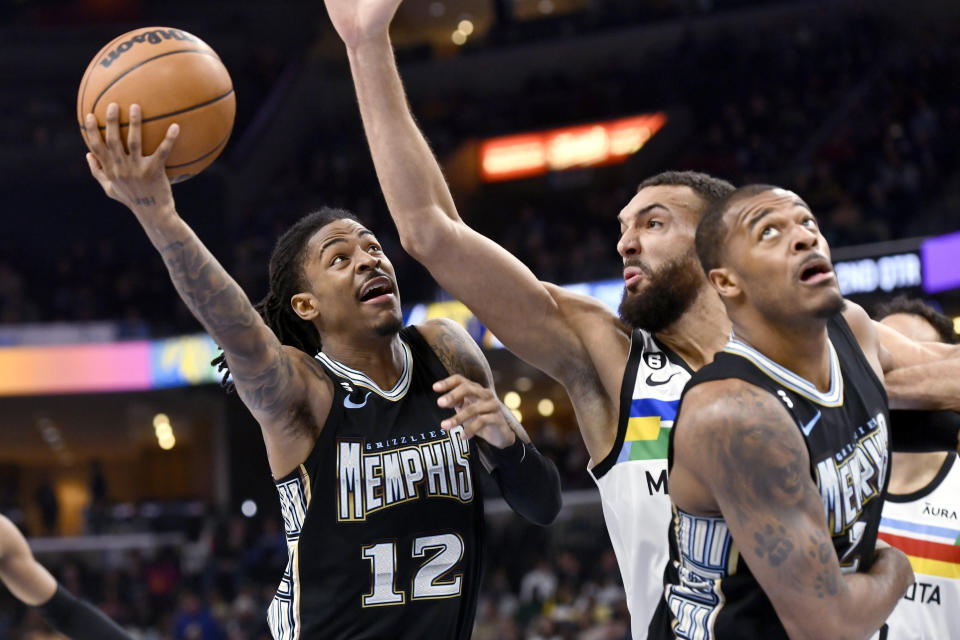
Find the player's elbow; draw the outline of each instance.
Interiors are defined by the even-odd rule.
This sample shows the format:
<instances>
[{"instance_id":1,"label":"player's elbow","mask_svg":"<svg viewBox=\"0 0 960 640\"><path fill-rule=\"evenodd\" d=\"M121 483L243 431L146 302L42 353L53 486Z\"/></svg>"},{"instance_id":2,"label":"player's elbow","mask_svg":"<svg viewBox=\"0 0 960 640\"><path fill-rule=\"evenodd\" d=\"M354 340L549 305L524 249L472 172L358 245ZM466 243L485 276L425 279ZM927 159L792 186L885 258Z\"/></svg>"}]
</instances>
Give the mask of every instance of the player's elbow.
<instances>
[{"instance_id":1,"label":"player's elbow","mask_svg":"<svg viewBox=\"0 0 960 640\"><path fill-rule=\"evenodd\" d=\"M562 500L561 493L558 488L556 492L550 492L548 496L537 504L530 512L527 517L532 523L541 526L548 526L555 522L562 508Z\"/></svg>"},{"instance_id":2,"label":"player's elbow","mask_svg":"<svg viewBox=\"0 0 960 640\"><path fill-rule=\"evenodd\" d=\"M439 256L444 249L449 247L455 233L452 222L439 206L430 206L424 211L408 217L404 221L397 219L397 225L400 241L403 249L415 259L421 262L428 261L433 257Z\"/></svg>"},{"instance_id":3,"label":"player's elbow","mask_svg":"<svg viewBox=\"0 0 960 640\"><path fill-rule=\"evenodd\" d=\"M846 612L837 607L832 610L825 608L815 617L795 618L791 620L781 618L790 640L820 640L827 638L834 640L864 640L869 637L879 628L879 624L875 627L868 627L858 623Z\"/></svg>"},{"instance_id":4,"label":"player's elbow","mask_svg":"<svg viewBox=\"0 0 960 640\"><path fill-rule=\"evenodd\" d=\"M534 450L519 469L508 470L501 468L497 470L497 480L504 498L513 510L531 523L541 526L548 526L556 520L562 508L562 493L559 473L554 463Z\"/></svg>"},{"instance_id":5,"label":"player's elbow","mask_svg":"<svg viewBox=\"0 0 960 640\"><path fill-rule=\"evenodd\" d=\"M531 523L543 527L549 526L555 522L561 509L562 504L559 499L555 501L546 501L533 504L527 504L522 506L516 505L512 505L517 512L525 519Z\"/></svg>"}]
</instances>

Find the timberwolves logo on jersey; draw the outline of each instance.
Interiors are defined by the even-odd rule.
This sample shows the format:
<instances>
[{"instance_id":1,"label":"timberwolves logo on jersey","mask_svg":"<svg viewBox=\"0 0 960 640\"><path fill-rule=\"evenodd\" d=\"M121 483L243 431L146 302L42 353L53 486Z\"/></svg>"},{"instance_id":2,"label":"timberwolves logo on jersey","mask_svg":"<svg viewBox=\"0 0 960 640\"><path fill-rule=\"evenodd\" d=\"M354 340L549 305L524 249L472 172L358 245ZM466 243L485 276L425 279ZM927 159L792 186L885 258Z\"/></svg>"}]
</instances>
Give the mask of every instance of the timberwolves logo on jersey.
<instances>
[{"instance_id":1,"label":"timberwolves logo on jersey","mask_svg":"<svg viewBox=\"0 0 960 640\"><path fill-rule=\"evenodd\" d=\"M464 502L472 501L474 489L469 466L469 445L463 438L463 426L457 426L448 433L438 430L394 437L386 441L367 442L355 439L337 439L337 475L339 483L338 504L338 521L364 521L369 514L422 497L450 498Z\"/></svg>"}]
</instances>

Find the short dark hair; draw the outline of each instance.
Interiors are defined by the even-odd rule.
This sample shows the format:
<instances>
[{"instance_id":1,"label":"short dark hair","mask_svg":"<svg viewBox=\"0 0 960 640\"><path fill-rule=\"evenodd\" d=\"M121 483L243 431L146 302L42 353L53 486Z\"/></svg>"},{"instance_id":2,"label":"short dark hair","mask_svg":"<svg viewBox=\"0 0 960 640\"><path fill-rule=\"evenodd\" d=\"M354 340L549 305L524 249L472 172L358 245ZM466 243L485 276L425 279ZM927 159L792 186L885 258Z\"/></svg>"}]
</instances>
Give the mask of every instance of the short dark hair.
<instances>
[{"instance_id":1,"label":"short dark hair","mask_svg":"<svg viewBox=\"0 0 960 640\"><path fill-rule=\"evenodd\" d=\"M737 201L754 196L760 193L779 188L771 185L761 184L751 184L736 189L711 204L699 222L695 238L695 245L698 258L705 273L709 274L710 270L719 267L723 258L723 250L728 230L724 220L724 215Z\"/></svg>"},{"instance_id":2,"label":"short dark hair","mask_svg":"<svg viewBox=\"0 0 960 640\"><path fill-rule=\"evenodd\" d=\"M953 319L938 311L931 305L918 298L913 298L902 294L890 300L877 306L875 317L878 321L890 315L899 313L920 316L930 324L938 333L942 342L950 344L956 344L960 342L960 338L954 328Z\"/></svg>"},{"instance_id":3,"label":"short dark hair","mask_svg":"<svg viewBox=\"0 0 960 640\"><path fill-rule=\"evenodd\" d=\"M705 173L693 171L678 171L672 170L662 172L647 178L640 183L637 189L638 192L644 188L656 186L685 186L691 188L703 201L707 207L730 194L736 189L731 183L721 178L715 177Z\"/></svg>"},{"instance_id":4,"label":"short dark hair","mask_svg":"<svg viewBox=\"0 0 960 640\"><path fill-rule=\"evenodd\" d=\"M343 209L325 207L304 216L280 236L275 245L269 261L269 293L254 307L282 344L292 346L312 356L320 352L322 345L320 336L315 326L297 315L291 305L291 298L307 288L304 266L304 256L308 240L322 227L341 219L348 219L360 222L355 214ZM234 387L229 381L229 371L226 364L225 356L222 352L212 363L224 372L221 384L229 390Z\"/></svg>"}]
</instances>

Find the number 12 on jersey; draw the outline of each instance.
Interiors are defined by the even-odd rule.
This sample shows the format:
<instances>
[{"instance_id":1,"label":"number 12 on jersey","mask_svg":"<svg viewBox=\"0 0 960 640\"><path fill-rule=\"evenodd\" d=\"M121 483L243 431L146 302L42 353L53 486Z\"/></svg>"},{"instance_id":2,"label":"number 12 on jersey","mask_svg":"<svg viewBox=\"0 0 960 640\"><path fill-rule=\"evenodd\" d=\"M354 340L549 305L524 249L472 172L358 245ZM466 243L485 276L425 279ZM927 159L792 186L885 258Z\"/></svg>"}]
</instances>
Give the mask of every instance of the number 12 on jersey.
<instances>
[{"instance_id":1,"label":"number 12 on jersey","mask_svg":"<svg viewBox=\"0 0 960 640\"><path fill-rule=\"evenodd\" d=\"M411 553L412 558L426 558L415 573L411 587L411 599L430 599L455 597L461 595L462 573L445 577L463 557L464 548L462 539L456 534L447 533L437 535L417 537L413 541ZM404 604L406 597L405 593L396 589L397 542L385 542L362 547L362 557L371 563L372 584L370 592L363 595L362 603L363 607Z\"/></svg>"}]
</instances>

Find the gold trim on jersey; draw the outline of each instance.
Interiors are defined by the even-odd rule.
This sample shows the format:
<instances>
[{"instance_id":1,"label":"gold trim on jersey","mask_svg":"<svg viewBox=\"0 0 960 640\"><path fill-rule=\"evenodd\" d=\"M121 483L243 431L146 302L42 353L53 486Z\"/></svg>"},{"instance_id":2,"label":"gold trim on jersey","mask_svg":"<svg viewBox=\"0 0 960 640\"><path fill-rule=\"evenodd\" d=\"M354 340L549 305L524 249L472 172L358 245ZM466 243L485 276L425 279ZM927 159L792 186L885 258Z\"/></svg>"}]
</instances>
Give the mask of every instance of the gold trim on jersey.
<instances>
[{"instance_id":1,"label":"gold trim on jersey","mask_svg":"<svg viewBox=\"0 0 960 640\"><path fill-rule=\"evenodd\" d=\"M267 616L271 634L275 640L296 640L300 638L302 625L300 607L299 543L303 527L312 497L311 493L310 476L305 466L301 463L294 478L277 484L284 521L285 536L288 550L288 562L279 586L268 608Z\"/></svg>"},{"instance_id":2,"label":"gold trim on jersey","mask_svg":"<svg viewBox=\"0 0 960 640\"><path fill-rule=\"evenodd\" d=\"M827 392L820 392L813 383L780 365L747 344L732 336L723 351L746 359L753 363L763 373L775 381L801 396L819 405L832 408L842 406L844 393L844 383L837 354L832 342L828 339L828 345L830 369L830 387Z\"/></svg>"},{"instance_id":3,"label":"gold trim on jersey","mask_svg":"<svg viewBox=\"0 0 960 640\"><path fill-rule=\"evenodd\" d=\"M299 563L299 547L300 537L298 536L292 560L293 564L293 569L292 574L294 585L295 595L293 605L293 611L296 622L296 633L295 640L299 639L302 626L300 612L301 599L300 588ZM302 462L299 466L301 482L306 503L304 509L304 519L311 503L312 499L310 474Z\"/></svg>"},{"instance_id":4,"label":"gold trim on jersey","mask_svg":"<svg viewBox=\"0 0 960 640\"><path fill-rule=\"evenodd\" d=\"M347 379L355 385L372 391L384 398L394 402L403 398L409 389L412 377L413 359L410 348L402 338L400 342L403 356L403 366L400 377L392 389L385 391L363 372L349 367L331 358L322 352L318 353L315 357L340 376Z\"/></svg>"}]
</instances>

